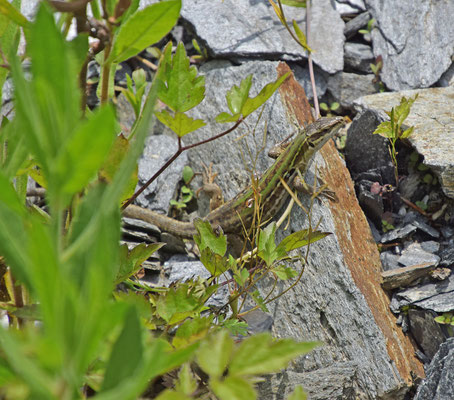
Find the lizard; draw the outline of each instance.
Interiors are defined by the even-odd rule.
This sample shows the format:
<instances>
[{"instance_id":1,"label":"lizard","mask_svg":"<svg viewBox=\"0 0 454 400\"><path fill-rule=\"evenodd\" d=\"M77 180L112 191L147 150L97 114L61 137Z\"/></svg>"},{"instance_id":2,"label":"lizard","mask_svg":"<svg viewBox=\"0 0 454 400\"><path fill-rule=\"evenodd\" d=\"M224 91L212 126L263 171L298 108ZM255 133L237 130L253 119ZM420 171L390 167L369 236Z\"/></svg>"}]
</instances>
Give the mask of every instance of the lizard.
<instances>
[{"instance_id":1,"label":"lizard","mask_svg":"<svg viewBox=\"0 0 454 400\"><path fill-rule=\"evenodd\" d=\"M250 227L253 223L256 212L254 204L257 194L260 198L261 222L272 219L275 215L281 209L289 195L281 180L282 178L288 186L293 187L295 179L299 173L304 174L309 165L312 158L321 147L338 132L344 124L344 119L340 117L322 117L306 127L299 129L294 139L287 144L273 164L268 168L255 185L250 185L240 192L231 200L211 211L203 220L209 221L213 228L220 227L224 233L231 233L240 234L244 227ZM182 238L191 238L198 232L192 222L183 222L135 205L130 205L123 212L123 216L142 220L153 224L162 230Z\"/></svg>"}]
</instances>

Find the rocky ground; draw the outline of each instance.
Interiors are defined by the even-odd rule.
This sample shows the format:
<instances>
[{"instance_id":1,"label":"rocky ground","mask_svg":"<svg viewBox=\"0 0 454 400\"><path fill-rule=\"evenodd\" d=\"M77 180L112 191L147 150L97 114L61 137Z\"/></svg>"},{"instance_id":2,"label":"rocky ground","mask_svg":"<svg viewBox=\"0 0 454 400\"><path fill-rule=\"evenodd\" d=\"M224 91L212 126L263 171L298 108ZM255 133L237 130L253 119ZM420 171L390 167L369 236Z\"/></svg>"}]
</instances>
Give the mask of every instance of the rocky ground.
<instances>
[{"instance_id":1,"label":"rocky ground","mask_svg":"<svg viewBox=\"0 0 454 400\"><path fill-rule=\"evenodd\" d=\"M276 336L291 336L303 340L321 340L326 344L281 373L270 377L261 385L261 399L283 399L295 384L303 384L312 399L453 399L454 343L451 322L454 311L454 115L454 2L416 2L409 0L318 0L311 7L310 21L317 96L332 113L349 116L352 122L337 143L344 155L345 163L332 146L315 159L318 172L336 193L339 203L323 201L314 203L312 217L334 235L314 245L301 284L271 305L269 315L254 316L248 321L253 331L271 329ZM179 25L171 32L172 41L184 41L189 54L196 54L191 42L194 37L208 55L199 65L207 84L206 98L193 117L211 119L225 108L225 92L250 74L254 74L253 89L257 92L267 83L274 80L286 62L312 104L313 98L306 53L289 37L267 1L225 0L185 0ZM287 98L298 98L300 93L287 88L271 97L259 120L239 129L233 137L226 137L182 155L137 201L142 206L167 213L180 179L183 166L188 164L198 171L202 162L211 163L227 200L249 182L250 176L236 138L245 135L249 147L257 145L251 130L261 136L267 125L267 148L287 137L295 128L295 122L288 117L298 106L298 101L289 105ZM146 264L143 279L150 284L167 283L204 273L201 264L187 253L185 244L140 221L125 220L125 238L129 243L159 239L168 241L171 245ZM372 133L380 123L388 118L385 112L398 104L402 96L411 97L419 95L405 124L415 127L413 135L399 147L397 186L387 140ZM151 136L139 165L140 183L144 183L173 152L175 141L159 124ZM142 60L134 59L123 64L117 74L117 86L125 85L125 74L142 67L152 76L150 64L157 61L146 51ZM287 19L295 19L303 30L307 21L305 9L284 7ZM307 227L308 217L300 210L293 210L290 229L295 231ZM187 143L210 137L221 129L211 122L197 134L187 138ZM118 101L125 132L131 125L132 113L120 95ZM271 162L264 151L255 164L257 170L262 172ZM89 79L96 83L99 67L92 62ZM219 293L212 304L224 305L226 293ZM264 281L260 289L265 293L272 283ZM94 90L90 105L98 104Z\"/></svg>"}]
</instances>

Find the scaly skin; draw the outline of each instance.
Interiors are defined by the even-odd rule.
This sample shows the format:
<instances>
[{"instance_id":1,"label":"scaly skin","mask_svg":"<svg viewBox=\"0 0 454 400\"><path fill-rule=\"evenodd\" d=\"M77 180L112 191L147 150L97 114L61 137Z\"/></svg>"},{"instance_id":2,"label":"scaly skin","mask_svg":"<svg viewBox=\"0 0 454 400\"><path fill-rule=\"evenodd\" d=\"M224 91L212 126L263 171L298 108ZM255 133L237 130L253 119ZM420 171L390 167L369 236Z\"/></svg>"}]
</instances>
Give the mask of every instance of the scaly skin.
<instances>
[{"instance_id":1,"label":"scaly skin","mask_svg":"<svg viewBox=\"0 0 454 400\"><path fill-rule=\"evenodd\" d=\"M213 227L221 227L225 233L241 233L244 227L249 228L253 223L256 213L254 203L256 197L255 193L260 193L260 221L266 221L272 218L282 207L289 194L281 182L280 177L291 187L299 169L303 175L308 167L311 159L324 144L335 135L344 124L343 118L339 117L321 118L304 129L301 129L293 140L270 168L262 176L255 187L249 186L243 190L232 199L209 213L204 219L210 222ZM197 232L192 222L181 222L163 215L131 204L123 212L123 216L143 220L157 226L162 230L183 238L192 238Z\"/></svg>"}]
</instances>

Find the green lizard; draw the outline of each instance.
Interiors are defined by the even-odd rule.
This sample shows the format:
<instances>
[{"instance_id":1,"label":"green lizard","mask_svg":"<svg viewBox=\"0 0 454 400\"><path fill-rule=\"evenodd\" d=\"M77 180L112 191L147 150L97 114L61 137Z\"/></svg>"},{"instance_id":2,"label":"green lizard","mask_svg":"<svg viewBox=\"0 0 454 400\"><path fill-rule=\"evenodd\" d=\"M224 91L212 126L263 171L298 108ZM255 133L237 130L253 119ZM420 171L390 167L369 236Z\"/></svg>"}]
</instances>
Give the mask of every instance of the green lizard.
<instances>
[{"instance_id":1,"label":"green lizard","mask_svg":"<svg viewBox=\"0 0 454 400\"><path fill-rule=\"evenodd\" d=\"M332 118L321 118L300 131L258 181L254 187L249 186L243 190L232 199L209 213L204 219L210 222L214 228L219 227L226 233L232 233L241 234L243 226L248 228L252 225L257 213L254 204L257 195L260 196L261 221L263 222L273 218L282 207L289 194L281 181L281 177L291 188L299 170L303 175L313 156L327 141L335 135L344 124L343 117L334 117ZM149 222L157 226L162 230L183 238L192 238L197 232L192 222L182 222L152 211L131 204L123 212L124 217L136 218Z\"/></svg>"}]
</instances>

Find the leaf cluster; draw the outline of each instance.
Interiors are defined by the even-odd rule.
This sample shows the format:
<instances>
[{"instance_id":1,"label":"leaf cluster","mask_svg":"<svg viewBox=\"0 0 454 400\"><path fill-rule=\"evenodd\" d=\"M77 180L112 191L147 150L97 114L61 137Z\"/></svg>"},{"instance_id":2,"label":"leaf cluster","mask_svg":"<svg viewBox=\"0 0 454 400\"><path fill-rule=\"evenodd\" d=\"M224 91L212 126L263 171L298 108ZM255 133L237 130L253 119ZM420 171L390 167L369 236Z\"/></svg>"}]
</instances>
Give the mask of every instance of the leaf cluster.
<instances>
[{"instance_id":1,"label":"leaf cluster","mask_svg":"<svg viewBox=\"0 0 454 400\"><path fill-rule=\"evenodd\" d=\"M124 94L133 107L136 119L129 137L121 133L110 99L113 91L113 73L117 65L163 38L177 21L182 3L178 0L163 1L139 10L137 0L92 1L89 6L98 25L90 31L99 41L90 49L86 32L80 31L71 43L64 38L73 14L84 15L78 3L53 2L53 7L62 13L58 20L47 3L42 3L32 24L18 11L21 2L0 0L0 45L15 86L15 117L2 120L0 134L0 272L6 284L0 286L1 308L8 313L9 327L0 327L0 397L7 399L81 399L89 396L98 399L135 399L155 380L177 375L172 389L153 393L153 399L191 399L208 392L221 399L255 399L255 376L280 370L293 358L309 351L318 344L273 339L268 335L253 336L237 344L230 335L247 335L247 326L236 314L232 317L210 310L205 303L222 285L217 278L232 269L237 287L232 293L232 298L248 291L259 278L226 253L225 237L216 235L210 225L200 221L197 241L203 262L212 278L177 282L169 288L149 288L132 279L146 259L161 247L160 243L139 245L132 249L120 244L120 204L133 193L137 180L137 163L154 114L180 137L204 125L204 121L191 119L186 113L202 101L205 91L204 79L190 63L182 44L177 45L175 54L170 43L163 50L160 64L148 91L144 71L136 71L128 78ZM308 231L294 234L276 246L274 242L275 229L273 225L261 231L257 243L260 262L278 278L284 280L296 277L296 271L276 263L288 257L286 252L325 237L325 233ZM226 94L228 111L216 117L219 122L239 122L261 106L285 80L285 76L265 86L256 97L250 97L251 75ZM102 106L93 111L87 111L84 100L85 85L81 83L87 63L95 55L103 72L99 84ZM45 210L27 204L27 183L30 176L45 189ZM16 53L19 40L19 27L23 28L27 43L27 57L32 65L27 77ZM255 290L251 295L262 309L267 301ZM8 75L8 68L0 69L0 88ZM291 399L305 398L301 388L297 388ZM158 98L169 108L156 113ZM128 290L114 290L119 283ZM191 173L185 172L189 182Z\"/></svg>"}]
</instances>

